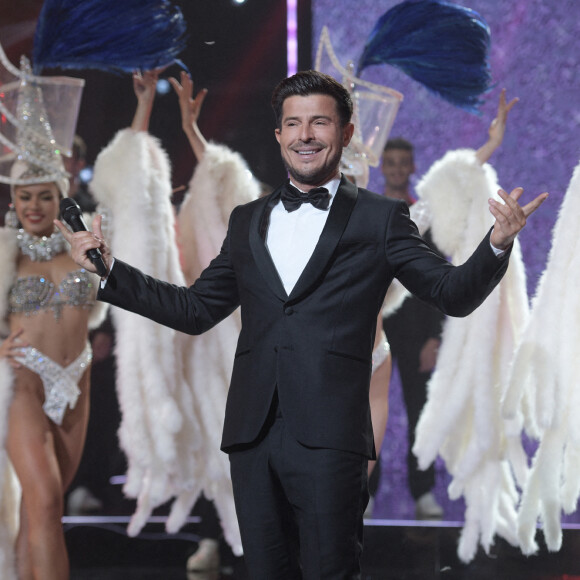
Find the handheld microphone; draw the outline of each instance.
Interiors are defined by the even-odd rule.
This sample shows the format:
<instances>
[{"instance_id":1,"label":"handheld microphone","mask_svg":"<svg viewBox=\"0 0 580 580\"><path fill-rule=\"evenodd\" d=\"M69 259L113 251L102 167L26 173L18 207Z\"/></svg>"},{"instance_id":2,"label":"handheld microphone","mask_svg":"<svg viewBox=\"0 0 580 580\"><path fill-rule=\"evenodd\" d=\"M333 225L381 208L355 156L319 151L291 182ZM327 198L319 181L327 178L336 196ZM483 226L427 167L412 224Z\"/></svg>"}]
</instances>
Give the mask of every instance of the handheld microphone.
<instances>
[{"instance_id":1,"label":"handheld microphone","mask_svg":"<svg viewBox=\"0 0 580 580\"><path fill-rule=\"evenodd\" d=\"M77 203L72 198L64 197L60 203L60 211L62 217L74 232L83 231L89 231L84 221L81 210ZM95 248L87 251L87 255L90 260L97 270L97 273L102 277L106 277L108 273L107 268L103 260L100 250Z\"/></svg>"}]
</instances>

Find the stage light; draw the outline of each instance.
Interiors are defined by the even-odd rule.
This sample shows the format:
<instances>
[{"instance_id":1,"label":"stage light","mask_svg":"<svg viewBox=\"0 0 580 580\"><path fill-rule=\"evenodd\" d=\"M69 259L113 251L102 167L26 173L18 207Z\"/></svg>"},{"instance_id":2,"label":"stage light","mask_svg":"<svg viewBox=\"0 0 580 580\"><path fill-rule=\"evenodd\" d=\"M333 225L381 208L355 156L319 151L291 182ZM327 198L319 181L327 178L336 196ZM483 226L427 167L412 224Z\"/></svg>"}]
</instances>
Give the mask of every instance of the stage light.
<instances>
[{"instance_id":1,"label":"stage light","mask_svg":"<svg viewBox=\"0 0 580 580\"><path fill-rule=\"evenodd\" d=\"M297 0L287 0L287 73L289 77L297 72L298 62L298 47Z\"/></svg>"},{"instance_id":2,"label":"stage light","mask_svg":"<svg viewBox=\"0 0 580 580\"><path fill-rule=\"evenodd\" d=\"M93 168L91 167L84 167L79 173L79 180L83 183L88 183L92 180L93 176Z\"/></svg>"},{"instance_id":3,"label":"stage light","mask_svg":"<svg viewBox=\"0 0 580 580\"><path fill-rule=\"evenodd\" d=\"M164 95L170 92L171 88L171 86L168 80L166 79L159 79L157 83L156 90L157 94Z\"/></svg>"}]
</instances>

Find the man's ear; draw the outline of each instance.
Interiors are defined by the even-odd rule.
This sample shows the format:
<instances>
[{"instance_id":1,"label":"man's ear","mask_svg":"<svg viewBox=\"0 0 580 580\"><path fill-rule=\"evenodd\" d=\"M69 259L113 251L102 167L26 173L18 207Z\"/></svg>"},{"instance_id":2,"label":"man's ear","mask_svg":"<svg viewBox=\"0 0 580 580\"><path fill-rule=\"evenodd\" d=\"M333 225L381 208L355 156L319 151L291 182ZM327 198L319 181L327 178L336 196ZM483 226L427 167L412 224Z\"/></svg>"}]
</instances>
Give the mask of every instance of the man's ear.
<instances>
[{"instance_id":1,"label":"man's ear","mask_svg":"<svg viewBox=\"0 0 580 580\"><path fill-rule=\"evenodd\" d=\"M343 128L343 147L346 147L350 142L354 133L354 124L353 124L349 122Z\"/></svg>"},{"instance_id":2,"label":"man's ear","mask_svg":"<svg viewBox=\"0 0 580 580\"><path fill-rule=\"evenodd\" d=\"M279 143L280 143L281 131L279 128L276 128L275 131L275 135L278 142Z\"/></svg>"}]
</instances>

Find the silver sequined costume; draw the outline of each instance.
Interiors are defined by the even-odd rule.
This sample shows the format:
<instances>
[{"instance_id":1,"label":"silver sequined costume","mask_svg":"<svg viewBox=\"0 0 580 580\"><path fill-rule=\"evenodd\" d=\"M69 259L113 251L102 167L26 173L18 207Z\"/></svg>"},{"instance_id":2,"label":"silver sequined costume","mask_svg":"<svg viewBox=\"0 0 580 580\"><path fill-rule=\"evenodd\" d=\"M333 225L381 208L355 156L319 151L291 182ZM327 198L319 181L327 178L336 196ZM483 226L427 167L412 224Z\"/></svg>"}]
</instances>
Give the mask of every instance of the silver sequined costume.
<instances>
[{"instance_id":1,"label":"silver sequined costume","mask_svg":"<svg viewBox=\"0 0 580 580\"><path fill-rule=\"evenodd\" d=\"M80 379L92 361L92 349L88 341L81 353L69 366L63 367L34 347L24 347L23 356L16 358L23 366L38 374L43 383L45 395L45 401L42 408L46 414L54 423L61 425L67 407L74 408L81 392L78 386Z\"/></svg>"},{"instance_id":2,"label":"silver sequined costume","mask_svg":"<svg viewBox=\"0 0 580 580\"><path fill-rule=\"evenodd\" d=\"M43 276L29 276L17 278L9 293L8 304L9 313L31 315L47 310L52 310L56 319L60 319L64 306L92 308L95 302L95 287L88 272L82 268L68 273L58 285ZM68 367L63 367L34 347L24 347L23 356L16 359L24 366L39 375L44 386L45 398L43 408L48 417L57 424L61 425L67 407L74 408L80 392L78 382L92 360L92 350L88 341L81 354Z\"/></svg>"},{"instance_id":3,"label":"silver sequined costume","mask_svg":"<svg viewBox=\"0 0 580 580\"><path fill-rule=\"evenodd\" d=\"M9 299L9 313L35 314L43 310L51 309L54 313L56 319L60 318L64 306L92 308L95 301L95 288L88 273L83 269L69 272L61 282L57 285L43 276L30 276L18 278L10 290Z\"/></svg>"},{"instance_id":4,"label":"silver sequined costume","mask_svg":"<svg viewBox=\"0 0 580 580\"><path fill-rule=\"evenodd\" d=\"M13 541L18 529L19 484L9 463L5 448L5 441L7 429L7 418L13 390L13 372L6 359L0 359L0 577L7 580L15 578L13 570ZM0 341L10 333L8 315L10 310L11 290L17 283L17 275L16 266L18 257L17 230L9 228L0 228ZM89 329L98 327L104 319L107 307L104 303L96 302L92 308L89 318ZM95 286L98 282L98 277L89 274L91 286Z\"/></svg>"}]
</instances>

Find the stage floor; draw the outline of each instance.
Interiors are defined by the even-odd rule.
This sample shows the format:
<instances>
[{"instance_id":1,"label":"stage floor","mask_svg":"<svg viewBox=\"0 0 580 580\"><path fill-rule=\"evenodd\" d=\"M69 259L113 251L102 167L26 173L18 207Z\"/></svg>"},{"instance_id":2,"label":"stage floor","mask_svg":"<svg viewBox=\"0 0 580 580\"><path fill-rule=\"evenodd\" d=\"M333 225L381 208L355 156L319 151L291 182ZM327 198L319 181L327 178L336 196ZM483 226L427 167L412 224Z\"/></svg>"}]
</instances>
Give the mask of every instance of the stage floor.
<instances>
[{"instance_id":1,"label":"stage floor","mask_svg":"<svg viewBox=\"0 0 580 580\"><path fill-rule=\"evenodd\" d=\"M365 541L362 579L367 580L425 580L432 579L455 580L567 580L580 579L580 530L575 526L565 526L563 547L557 554L549 553L543 546L536 556L526 557L503 541L498 540L488 556L481 550L469 565L462 564L457 558L456 549L461 526L459 522L439 522L383 520L368 520L365 525ZM66 537L71 560L71 580L249 580L242 558L235 558L224 545L222 552L222 570L215 573L186 573L185 566L188 556L195 551L199 538L196 533L197 521L193 517L180 534L171 537L163 531L163 517L154 518L138 538L128 538L125 532L127 517L66 517L65 521ZM542 535L538 532L538 541L542 546Z\"/></svg>"}]
</instances>

